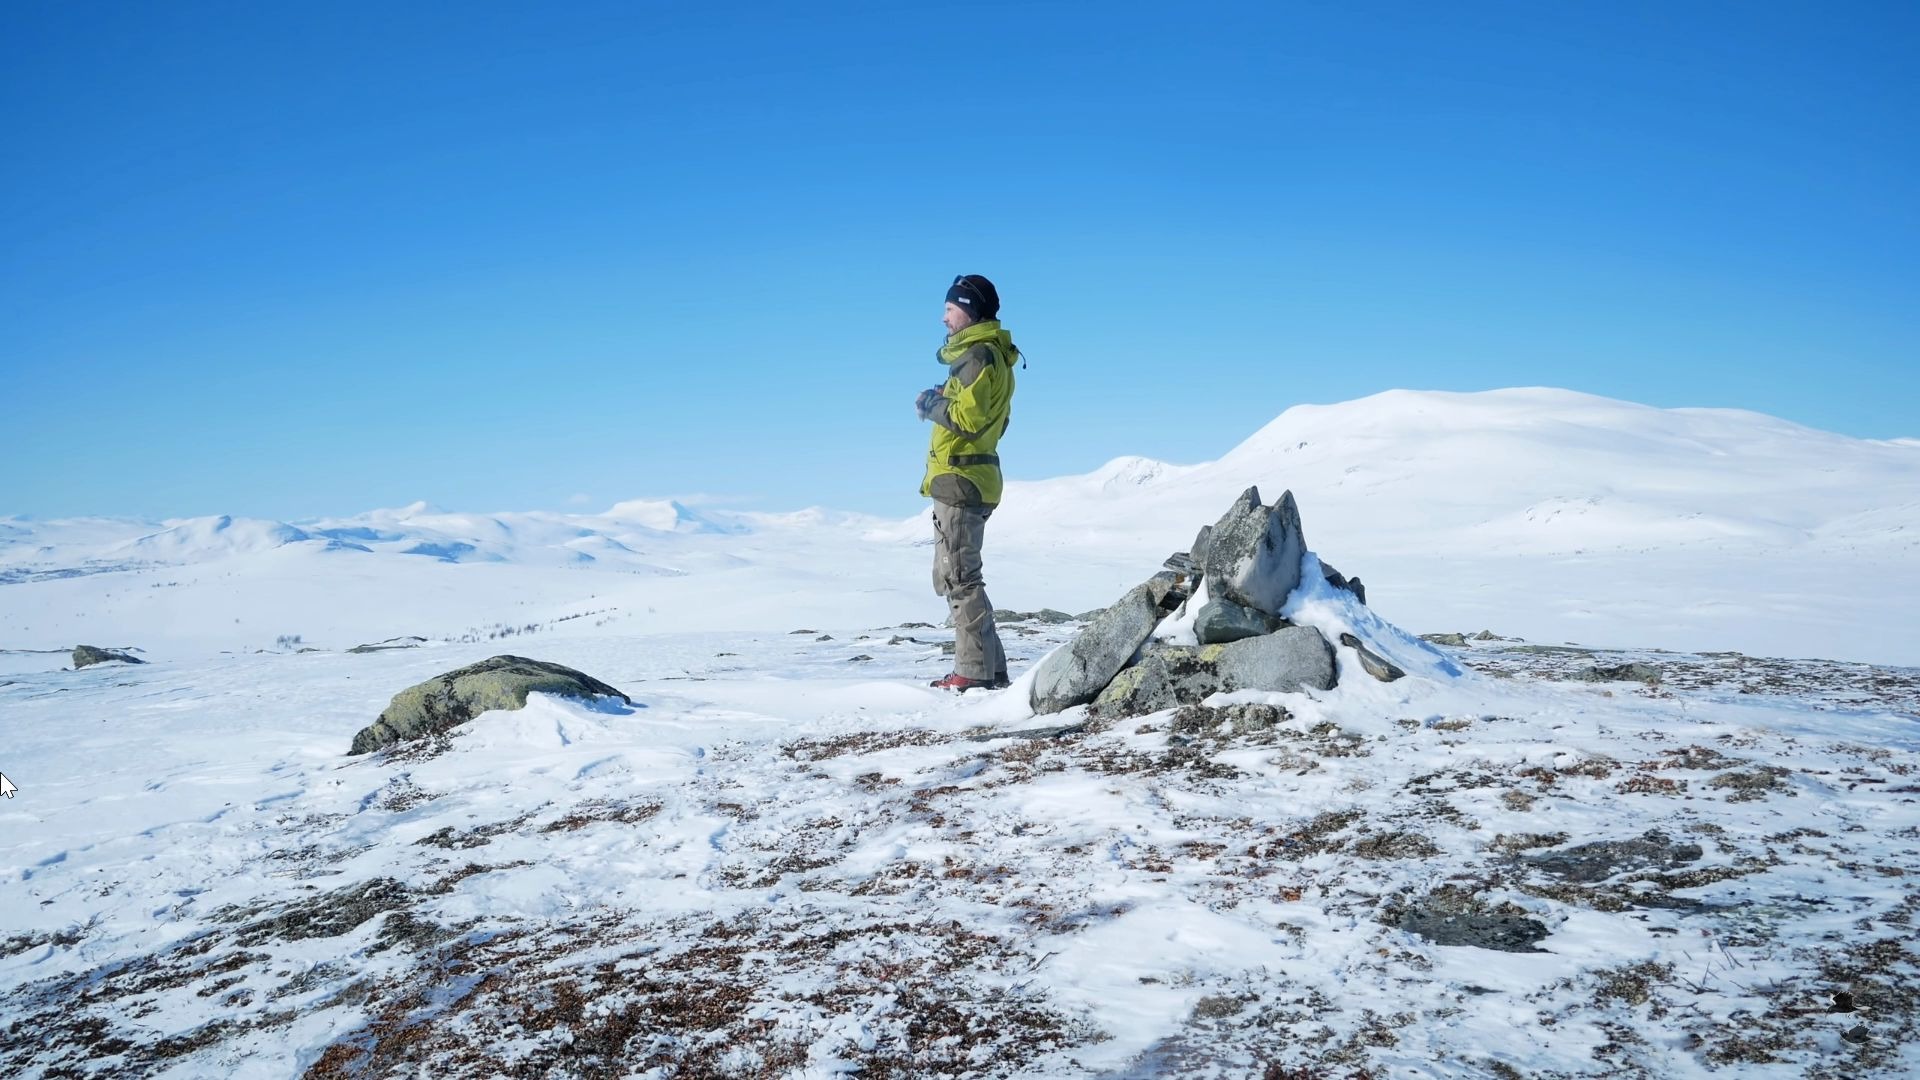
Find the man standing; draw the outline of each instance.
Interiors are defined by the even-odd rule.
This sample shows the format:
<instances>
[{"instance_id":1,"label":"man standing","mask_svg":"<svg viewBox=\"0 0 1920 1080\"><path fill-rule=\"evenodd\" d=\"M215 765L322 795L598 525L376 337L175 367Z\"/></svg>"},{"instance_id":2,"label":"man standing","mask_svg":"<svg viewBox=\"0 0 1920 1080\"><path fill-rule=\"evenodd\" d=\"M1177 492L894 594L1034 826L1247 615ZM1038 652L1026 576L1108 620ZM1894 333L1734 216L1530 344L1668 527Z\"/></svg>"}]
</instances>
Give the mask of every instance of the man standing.
<instances>
[{"instance_id":1,"label":"man standing","mask_svg":"<svg viewBox=\"0 0 1920 1080\"><path fill-rule=\"evenodd\" d=\"M985 523L1001 499L1003 482L996 448L1008 425L1015 380L1013 364L1019 353L998 320L999 299L994 285L981 274L957 276L946 295L943 322L949 334L936 356L950 371L943 385L920 393L915 406L920 417L934 424L921 494L934 500L935 553L933 575L935 593L948 598L956 640L954 671L931 686L962 692L975 688L1001 689L1008 685L1007 664L981 574Z\"/></svg>"}]
</instances>

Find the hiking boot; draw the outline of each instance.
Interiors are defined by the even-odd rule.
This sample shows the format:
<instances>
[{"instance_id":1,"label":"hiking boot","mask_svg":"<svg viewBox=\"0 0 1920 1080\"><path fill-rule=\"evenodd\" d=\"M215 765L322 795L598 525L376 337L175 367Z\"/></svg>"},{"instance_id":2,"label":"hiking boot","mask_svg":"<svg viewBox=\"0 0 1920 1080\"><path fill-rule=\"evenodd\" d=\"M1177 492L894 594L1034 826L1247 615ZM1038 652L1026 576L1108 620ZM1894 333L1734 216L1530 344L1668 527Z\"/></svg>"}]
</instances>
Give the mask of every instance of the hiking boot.
<instances>
[{"instance_id":1,"label":"hiking boot","mask_svg":"<svg viewBox=\"0 0 1920 1080\"><path fill-rule=\"evenodd\" d=\"M990 688L996 690L1010 688L1011 682L1007 671L1003 669L996 674L991 684Z\"/></svg>"},{"instance_id":2,"label":"hiking boot","mask_svg":"<svg viewBox=\"0 0 1920 1080\"><path fill-rule=\"evenodd\" d=\"M1001 689L1007 684L994 681L972 679L954 672L942 679L931 682L929 685L934 688L949 690L962 693L971 689Z\"/></svg>"}]
</instances>

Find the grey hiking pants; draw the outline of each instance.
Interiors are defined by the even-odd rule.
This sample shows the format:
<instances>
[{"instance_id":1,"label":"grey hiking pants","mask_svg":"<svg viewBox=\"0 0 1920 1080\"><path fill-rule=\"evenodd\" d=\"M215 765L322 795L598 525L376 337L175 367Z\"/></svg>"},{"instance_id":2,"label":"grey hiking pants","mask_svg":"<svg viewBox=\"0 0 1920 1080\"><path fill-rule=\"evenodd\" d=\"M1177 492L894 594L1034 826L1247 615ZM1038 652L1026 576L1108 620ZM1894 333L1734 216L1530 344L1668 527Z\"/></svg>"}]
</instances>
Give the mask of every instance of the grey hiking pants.
<instances>
[{"instance_id":1,"label":"grey hiking pants","mask_svg":"<svg viewBox=\"0 0 1920 1080\"><path fill-rule=\"evenodd\" d=\"M991 680L1006 672L1007 663L984 586L982 552L985 525L992 508L956 506L934 502L935 553L932 578L935 593L948 599L956 641L954 671L968 679Z\"/></svg>"}]
</instances>

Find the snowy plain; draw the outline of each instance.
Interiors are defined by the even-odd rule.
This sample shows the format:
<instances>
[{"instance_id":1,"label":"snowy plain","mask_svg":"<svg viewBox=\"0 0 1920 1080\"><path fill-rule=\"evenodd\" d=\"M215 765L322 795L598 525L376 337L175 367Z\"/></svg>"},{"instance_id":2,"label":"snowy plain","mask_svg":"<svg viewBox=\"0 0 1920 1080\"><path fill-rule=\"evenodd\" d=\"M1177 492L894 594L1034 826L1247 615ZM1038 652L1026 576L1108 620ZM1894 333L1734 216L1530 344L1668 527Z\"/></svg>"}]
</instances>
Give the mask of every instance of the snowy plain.
<instances>
[{"instance_id":1,"label":"snowy plain","mask_svg":"<svg viewBox=\"0 0 1920 1080\"><path fill-rule=\"evenodd\" d=\"M1296 407L1210 464L1121 459L1088 476L1013 483L989 533L989 587L1002 608L1097 609L1152 573L1249 485L1297 496L1310 549L1368 585L1369 609L1324 589L1295 594L1296 620L1360 633L1413 674L1381 685L1347 663L1328 694L1227 694L1207 710L1094 723L1064 735L1007 734L1088 717L1031 717L1022 690L953 699L924 686L946 670L926 525L823 510L747 515L640 500L598 514L448 513L424 505L314 522L0 519L0 769L21 789L0 811L0 1061L11 1075L1282 1076L1912 1075L1920 1066L1913 876L1920 873L1920 690L1920 442L1854 440L1743 412L1657 409L1552 389L1469 394L1396 391L1341 405ZM499 652L565 663L623 689L633 704L536 697L426 749L349 758L346 745L405 686ZM1420 905L1544 926L1537 952L1437 944L1404 928ZM1571 879L1536 858L1652 832L1667 859ZM1076 625L1012 619L1003 628L1017 676ZM148 663L66 670L78 643L135 648ZM1661 683L1582 680L1586 668L1620 662L1660 668ZM1406 632L1485 630L1505 638L1436 649ZM417 647L351 654L351 646L412 637Z\"/></svg>"}]
</instances>

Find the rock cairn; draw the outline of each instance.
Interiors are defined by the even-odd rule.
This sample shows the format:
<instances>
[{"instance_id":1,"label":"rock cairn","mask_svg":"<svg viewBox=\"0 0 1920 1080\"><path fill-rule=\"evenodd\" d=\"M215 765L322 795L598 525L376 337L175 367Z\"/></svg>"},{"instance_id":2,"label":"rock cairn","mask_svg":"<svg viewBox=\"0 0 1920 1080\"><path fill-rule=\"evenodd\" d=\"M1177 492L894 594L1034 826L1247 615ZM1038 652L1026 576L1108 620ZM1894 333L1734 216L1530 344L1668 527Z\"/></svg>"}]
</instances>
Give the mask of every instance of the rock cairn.
<instances>
[{"instance_id":1,"label":"rock cairn","mask_svg":"<svg viewBox=\"0 0 1920 1080\"><path fill-rule=\"evenodd\" d=\"M1164 569L1097 614L1069 644L1049 655L1035 673L1030 700L1035 713L1048 714L1089 703L1100 715L1131 716L1199 702L1215 692L1249 689L1284 691L1332 689L1338 679L1334 645L1316 627L1292 624L1281 615L1290 594L1301 584L1307 553L1297 504L1289 490L1273 505L1263 505L1257 488L1248 488L1216 523L1201 529L1190 549L1167 558ZM1348 633L1340 643L1356 651L1363 670L1385 682L1402 677L1403 672ZM1365 603L1364 584L1321 562L1325 580ZM1195 645L1153 641L1156 630L1169 623L1190 624Z\"/></svg>"}]
</instances>

